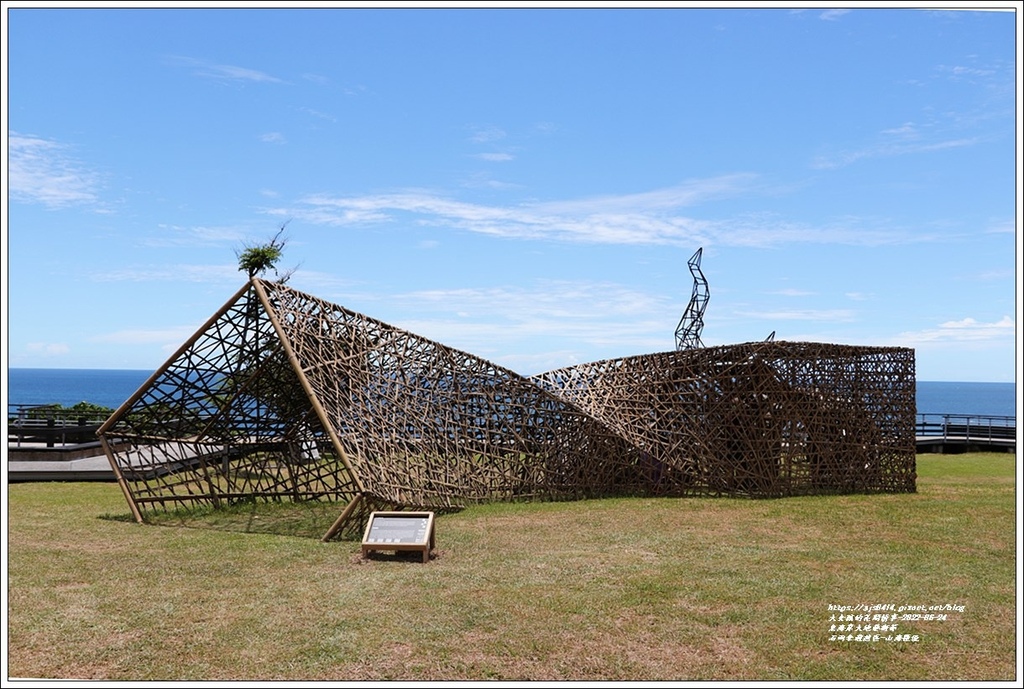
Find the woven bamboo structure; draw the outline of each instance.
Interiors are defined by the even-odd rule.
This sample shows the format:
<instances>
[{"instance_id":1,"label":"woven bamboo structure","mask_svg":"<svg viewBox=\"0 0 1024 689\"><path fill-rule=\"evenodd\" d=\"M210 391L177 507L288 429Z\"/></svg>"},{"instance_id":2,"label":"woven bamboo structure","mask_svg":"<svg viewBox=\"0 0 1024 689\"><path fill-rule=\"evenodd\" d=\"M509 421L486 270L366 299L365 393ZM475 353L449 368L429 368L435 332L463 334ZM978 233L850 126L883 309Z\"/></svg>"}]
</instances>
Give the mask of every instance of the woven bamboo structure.
<instances>
[{"instance_id":1,"label":"woven bamboo structure","mask_svg":"<svg viewBox=\"0 0 1024 689\"><path fill-rule=\"evenodd\" d=\"M258 501L333 501L346 506L324 537L357 536L370 511L377 509L453 510L474 502L530 499L567 500L606 496L719 494L764 497L823 492L914 491L914 363L912 350L775 342L669 352L577 366L527 378L479 358L279 284L252 278L98 430L98 435L136 520L158 511Z\"/></svg>"},{"instance_id":2,"label":"woven bamboo structure","mask_svg":"<svg viewBox=\"0 0 1024 689\"><path fill-rule=\"evenodd\" d=\"M603 422L639 451L649 469L647 490L657 495L738 495L774 497L819 493L914 492L916 483L914 424L916 413L913 349L770 341L674 351L585 364L549 372L534 378L539 384Z\"/></svg>"}]
</instances>

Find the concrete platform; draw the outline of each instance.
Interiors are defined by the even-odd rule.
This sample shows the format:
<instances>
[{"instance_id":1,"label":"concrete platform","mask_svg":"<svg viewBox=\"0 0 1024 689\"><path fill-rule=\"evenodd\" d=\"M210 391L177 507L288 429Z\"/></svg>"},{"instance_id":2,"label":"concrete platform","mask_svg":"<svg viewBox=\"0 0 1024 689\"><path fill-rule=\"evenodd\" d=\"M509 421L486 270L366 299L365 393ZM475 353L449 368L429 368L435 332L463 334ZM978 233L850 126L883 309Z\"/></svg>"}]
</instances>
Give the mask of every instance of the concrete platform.
<instances>
[{"instance_id":1,"label":"concrete platform","mask_svg":"<svg viewBox=\"0 0 1024 689\"><path fill-rule=\"evenodd\" d=\"M6 459L8 483L23 481L117 481L99 441L75 445L64 445L48 446L44 443L19 443L15 445L8 444ZM142 477L166 474L182 467L193 467L202 462L225 461L230 455L230 448L219 445L190 445L186 443L169 443L145 446L142 452L135 449L129 450L120 456L118 460L123 470L126 465L136 469Z\"/></svg>"},{"instance_id":2,"label":"concrete platform","mask_svg":"<svg viewBox=\"0 0 1024 689\"><path fill-rule=\"evenodd\" d=\"M115 481L115 476L105 455L81 459L52 461L7 461L7 479L9 483L18 482L68 481L74 482L87 481Z\"/></svg>"},{"instance_id":3,"label":"concrete platform","mask_svg":"<svg viewBox=\"0 0 1024 689\"><path fill-rule=\"evenodd\" d=\"M8 482L47 481L116 481L113 471L98 441L88 443L49 447L43 443L21 443L17 445L9 445L6 453Z\"/></svg>"},{"instance_id":4,"label":"concrete platform","mask_svg":"<svg viewBox=\"0 0 1024 689\"><path fill-rule=\"evenodd\" d=\"M917 436L916 441L916 450L918 454L959 454L969 452L999 452L1016 453L1016 440L1012 438L991 438L940 436Z\"/></svg>"}]
</instances>

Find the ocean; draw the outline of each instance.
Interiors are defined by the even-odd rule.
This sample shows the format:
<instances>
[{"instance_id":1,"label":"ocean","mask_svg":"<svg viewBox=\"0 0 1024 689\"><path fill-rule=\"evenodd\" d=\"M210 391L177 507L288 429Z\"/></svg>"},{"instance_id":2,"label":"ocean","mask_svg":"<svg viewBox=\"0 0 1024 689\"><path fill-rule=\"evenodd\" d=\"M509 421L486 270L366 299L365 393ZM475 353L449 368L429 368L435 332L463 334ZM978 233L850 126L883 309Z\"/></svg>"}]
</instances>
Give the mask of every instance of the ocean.
<instances>
[{"instance_id":1,"label":"ocean","mask_svg":"<svg viewBox=\"0 0 1024 689\"><path fill-rule=\"evenodd\" d=\"M70 406L83 401L116 409L132 395L154 372L141 370L56 369L13 368L8 370L8 404L39 404L58 403L64 406ZM917 413L938 414L1016 416L1015 383L917 381Z\"/></svg>"},{"instance_id":2,"label":"ocean","mask_svg":"<svg viewBox=\"0 0 1024 689\"><path fill-rule=\"evenodd\" d=\"M152 375L153 371L137 370L63 369L9 368L7 384L9 405L20 404L49 404L56 403L66 407L83 401L115 409L130 397Z\"/></svg>"}]
</instances>

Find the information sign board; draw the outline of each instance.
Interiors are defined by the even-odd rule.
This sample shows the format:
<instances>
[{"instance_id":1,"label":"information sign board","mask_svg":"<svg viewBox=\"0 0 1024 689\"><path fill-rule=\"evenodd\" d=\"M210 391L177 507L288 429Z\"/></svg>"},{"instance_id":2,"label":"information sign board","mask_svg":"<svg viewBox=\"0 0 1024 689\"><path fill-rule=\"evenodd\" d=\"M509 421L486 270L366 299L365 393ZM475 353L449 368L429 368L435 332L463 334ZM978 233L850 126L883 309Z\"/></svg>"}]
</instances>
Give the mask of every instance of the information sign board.
<instances>
[{"instance_id":1,"label":"information sign board","mask_svg":"<svg viewBox=\"0 0 1024 689\"><path fill-rule=\"evenodd\" d=\"M393 511L376 511L371 513L367 524L362 543L362 552L364 556L371 551L422 551L423 562L428 562L430 552L435 548L434 521L434 512Z\"/></svg>"}]
</instances>

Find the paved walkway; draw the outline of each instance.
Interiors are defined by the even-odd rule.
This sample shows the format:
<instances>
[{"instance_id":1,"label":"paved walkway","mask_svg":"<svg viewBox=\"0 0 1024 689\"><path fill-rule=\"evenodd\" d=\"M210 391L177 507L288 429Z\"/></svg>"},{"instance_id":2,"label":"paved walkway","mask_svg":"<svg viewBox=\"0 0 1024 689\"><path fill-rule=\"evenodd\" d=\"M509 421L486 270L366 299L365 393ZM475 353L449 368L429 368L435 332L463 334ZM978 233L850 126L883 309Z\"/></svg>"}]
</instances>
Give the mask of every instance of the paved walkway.
<instances>
[{"instance_id":1,"label":"paved walkway","mask_svg":"<svg viewBox=\"0 0 1024 689\"><path fill-rule=\"evenodd\" d=\"M114 481L115 476L105 455L66 460L35 460L23 461L8 459L7 466L7 482L46 481Z\"/></svg>"},{"instance_id":2,"label":"paved walkway","mask_svg":"<svg viewBox=\"0 0 1024 689\"><path fill-rule=\"evenodd\" d=\"M58 445L50 448L44 443L21 443L17 445L8 444L7 461L7 482L32 481L115 481L115 476L99 442L76 445ZM192 446L177 444L146 446L144 455L133 449L119 458L119 463L149 469L182 463L187 464L202 456L209 460L214 457L222 457L227 448L223 446L209 445Z\"/></svg>"},{"instance_id":3,"label":"paved walkway","mask_svg":"<svg viewBox=\"0 0 1024 689\"><path fill-rule=\"evenodd\" d=\"M9 443L6 454L8 482L57 480L64 481L75 481L96 480L111 481L116 480L99 441L89 443L48 446L44 443Z\"/></svg>"}]
</instances>

